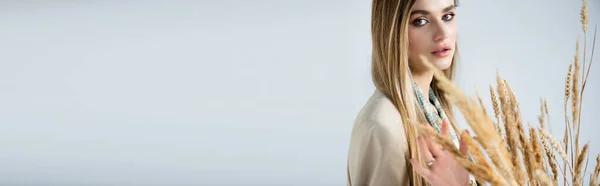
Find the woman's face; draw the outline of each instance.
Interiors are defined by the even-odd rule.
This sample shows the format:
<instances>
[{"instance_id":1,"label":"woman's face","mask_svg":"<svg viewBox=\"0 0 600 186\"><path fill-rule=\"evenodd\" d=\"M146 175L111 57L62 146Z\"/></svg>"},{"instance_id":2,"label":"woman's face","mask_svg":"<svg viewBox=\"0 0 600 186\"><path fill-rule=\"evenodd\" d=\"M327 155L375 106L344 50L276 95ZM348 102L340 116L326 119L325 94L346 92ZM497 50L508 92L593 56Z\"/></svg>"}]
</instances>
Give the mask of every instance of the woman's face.
<instances>
[{"instance_id":1,"label":"woman's face","mask_svg":"<svg viewBox=\"0 0 600 186\"><path fill-rule=\"evenodd\" d=\"M455 20L455 4L454 0L416 0L409 18L408 34L409 40L409 63L412 71L418 71L426 68L420 58L421 55L425 56L428 60L438 68L443 69L450 67L456 48L457 24Z\"/></svg>"}]
</instances>

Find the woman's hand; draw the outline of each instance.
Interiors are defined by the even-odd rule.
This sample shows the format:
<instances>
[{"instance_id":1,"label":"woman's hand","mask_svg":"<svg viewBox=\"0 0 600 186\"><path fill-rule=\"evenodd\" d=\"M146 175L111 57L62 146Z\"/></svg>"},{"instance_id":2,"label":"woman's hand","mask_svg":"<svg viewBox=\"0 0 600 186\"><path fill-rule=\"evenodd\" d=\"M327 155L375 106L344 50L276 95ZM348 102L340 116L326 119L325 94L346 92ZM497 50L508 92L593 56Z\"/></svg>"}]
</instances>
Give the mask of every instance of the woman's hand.
<instances>
[{"instance_id":1,"label":"woman's hand","mask_svg":"<svg viewBox=\"0 0 600 186\"><path fill-rule=\"evenodd\" d=\"M417 140L421 156L427 165L425 167L415 159L411 159L411 163L417 173L434 186L464 186L468 185L469 179L469 173L454 159L453 155L449 152L443 149L441 145L434 141L434 137L428 136L423 137L419 136ZM450 139L449 133L450 129L448 121L444 120L442 123L442 135ZM459 151L466 155L468 151L465 143L461 139ZM425 124L429 127L432 127L428 124Z\"/></svg>"}]
</instances>

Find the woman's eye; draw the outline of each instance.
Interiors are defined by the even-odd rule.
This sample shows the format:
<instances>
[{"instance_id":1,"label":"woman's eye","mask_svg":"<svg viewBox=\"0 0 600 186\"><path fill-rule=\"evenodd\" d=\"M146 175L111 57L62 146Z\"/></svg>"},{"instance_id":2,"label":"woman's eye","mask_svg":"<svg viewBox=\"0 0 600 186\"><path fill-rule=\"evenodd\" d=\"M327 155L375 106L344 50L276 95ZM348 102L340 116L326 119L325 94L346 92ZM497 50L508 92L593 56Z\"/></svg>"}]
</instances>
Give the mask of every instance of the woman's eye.
<instances>
[{"instance_id":1,"label":"woman's eye","mask_svg":"<svg viewBox=\"0 0 600 186\"><path fill-rule=\"evenodd\" d=\"M428 23L428 21L424 19L417 19L413 21L413 25L418 26L422 26Z\"/></svg>"},{"instance_id":2,"label":"woman's eye","mask_svg":"<svg viewBox=\"0 0 600 186\"><path fill-rule=\"evenodd\" d=\"M447 14L443 16L443 20L448 21L453 19L454 15L455 14Z\"/></svg>"}]
</instances>

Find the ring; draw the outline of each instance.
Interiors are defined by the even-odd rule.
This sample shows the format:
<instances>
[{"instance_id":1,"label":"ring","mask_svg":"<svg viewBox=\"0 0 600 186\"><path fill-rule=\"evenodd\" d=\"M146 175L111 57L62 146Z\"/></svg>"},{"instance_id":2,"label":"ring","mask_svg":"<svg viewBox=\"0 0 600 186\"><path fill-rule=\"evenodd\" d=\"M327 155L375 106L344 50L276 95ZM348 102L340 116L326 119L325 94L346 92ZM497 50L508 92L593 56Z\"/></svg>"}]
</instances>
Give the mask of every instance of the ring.
<instances>
[{"instance_id":1,"label":"ring","mask_svg":"<svg viewBox=\"0 0 600 186\"><path fill-rule=\"evenodd\" d=\"M426 161L426 166L429 167L432 165L433 165L434 161L435 163L435 158L431 160L427 162Z\"/></svg>"}]
</instances>

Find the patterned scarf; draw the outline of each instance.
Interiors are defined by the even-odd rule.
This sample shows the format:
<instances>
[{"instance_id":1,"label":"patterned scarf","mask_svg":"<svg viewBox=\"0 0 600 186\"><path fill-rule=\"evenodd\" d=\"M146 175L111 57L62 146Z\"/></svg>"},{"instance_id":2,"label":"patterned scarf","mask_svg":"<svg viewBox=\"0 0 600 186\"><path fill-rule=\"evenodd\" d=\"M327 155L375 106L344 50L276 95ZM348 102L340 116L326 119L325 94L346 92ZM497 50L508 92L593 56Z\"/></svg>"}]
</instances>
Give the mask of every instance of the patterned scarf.
<instances>
[{"instance_id":1,"label":"patterned scarf","mask_svg":"<svg viewBox=\"0 0 600 186\"><path fill-rule=\"evenodd\" d=\"M429 90L429 99L431 99L427 101L420 87L415 83L413 83L413 87L415 91L416 96L420 104L419 104L424 113L427 120L434 129L439 133L441 133L441 126L443 120L448 118L439 100L432 89ZM459 140L457 136L455 131L451 127L450 134L452 140L455 144L458 149L459 147ZM434 107L429 106L432 102Z\"/></svg>"}]
</instances>

